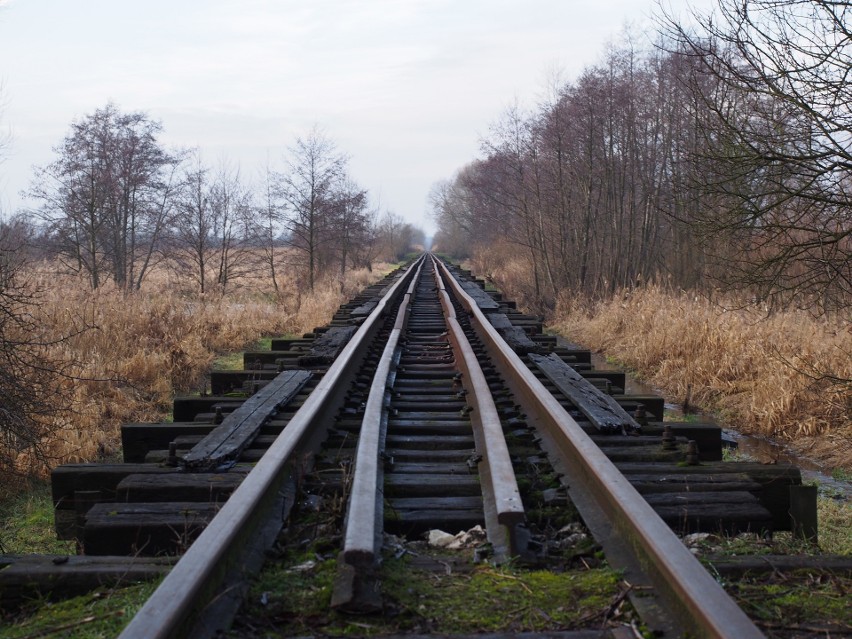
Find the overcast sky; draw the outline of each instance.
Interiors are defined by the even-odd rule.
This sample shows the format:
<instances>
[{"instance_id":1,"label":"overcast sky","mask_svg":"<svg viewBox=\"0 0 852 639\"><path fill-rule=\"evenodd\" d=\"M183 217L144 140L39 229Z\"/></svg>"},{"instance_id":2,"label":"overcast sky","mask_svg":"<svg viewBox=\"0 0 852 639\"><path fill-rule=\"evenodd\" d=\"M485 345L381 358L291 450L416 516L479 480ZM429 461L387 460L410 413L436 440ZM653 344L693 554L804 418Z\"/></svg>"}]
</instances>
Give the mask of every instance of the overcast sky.
<instances>
[{"instance_id":1,"label":"overcast sky","mask_svg":"<svg viewBox=\"0 0 852 639\"><path fill-rule=\"evenodd\" d=\"M477 155L480 140L506 107L516 101L531 107L556 69L568 80L601 59L607 43L616 41L628 24L638 31L649 27L655 0L270 0L0 0L0 78L3 88L0 128L13 136L0 171L0 208L7 213L23 205L18 192L28 186L33 166L47 164L72 121L112 101L125 111L140 110L163 122L165 144L201 148L205 160L213 164L223 156L240 165L243 175L254 179L266 158L279 167L287 146L317 123L351 157L351 176L387 208L430 231L427 196L432 183L447 178ZM686 0L671 0L675 7L686 7Z\"/></svg>"}]
</instances>

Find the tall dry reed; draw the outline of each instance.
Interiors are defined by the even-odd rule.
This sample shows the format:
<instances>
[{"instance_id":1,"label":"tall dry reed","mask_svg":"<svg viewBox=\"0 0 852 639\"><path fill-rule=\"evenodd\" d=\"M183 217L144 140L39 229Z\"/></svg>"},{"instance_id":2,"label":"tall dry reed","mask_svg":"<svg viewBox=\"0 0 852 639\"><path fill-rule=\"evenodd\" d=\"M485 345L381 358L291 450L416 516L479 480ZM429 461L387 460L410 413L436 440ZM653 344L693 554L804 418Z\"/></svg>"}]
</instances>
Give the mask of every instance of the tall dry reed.
<instances>
[{"instance_id":1,"label":"tall dry reed","mask_svg":"<svg viewBox=\"0 0 852 639\"><path fill-rule=\"evenodd\" d=\"M52 357L66 363L64 374L57 380L70 399L70 411L47 430L38 459L28 452L21 453L17 466L26 472L44 472L57 463L95 460L116 454L120 444L120 424L128 422L166 420L174 394L202 391L206 374L215 356L244 348L266 335L299 334L327 323L338 306L366 285L379 278L384 270L349 272L344 283L334 280L320 282L313 293L298 295L289 277L289 287L275 295L255 282L236 287L230 295L187 293L186 282L176 282L172 273L153 274L141 291L129 294L109 285L91 291L86 282L73 276L57 274L51 263L32 266L27 279L40 291L37 318L58 341L50 348Z\"/></svg>"},{"instance_id":2,"label":"tall dry reed","mask_svg":"<svg viewBox=\"0 0 852 639\"><path fill-rule=\"evenodd\" d=\"M674 293L655 286L622 292L611 300L597 303L565 298L557 308L551 327L572 340L613 357L675 401L683 401L689 393L694 404L718 412L723 422L739 431L787 440L836 466L852 468L852 338L852 324L846 319L817 319L802 311L778 312L768 317L760 307L729 309L683 292Z\"/></svg>"}]
</instances>

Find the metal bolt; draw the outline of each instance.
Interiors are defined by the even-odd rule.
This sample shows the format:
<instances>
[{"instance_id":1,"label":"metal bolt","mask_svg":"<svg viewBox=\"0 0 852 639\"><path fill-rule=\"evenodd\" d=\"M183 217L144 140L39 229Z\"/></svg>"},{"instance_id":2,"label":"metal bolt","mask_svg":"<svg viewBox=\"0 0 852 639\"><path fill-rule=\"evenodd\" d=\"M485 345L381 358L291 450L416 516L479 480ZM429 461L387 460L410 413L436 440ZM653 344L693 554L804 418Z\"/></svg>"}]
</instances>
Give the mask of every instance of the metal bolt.
<instances>
[{"instance_id":1,"label":"metal bolt","mask_svg":"<svg viewBox=\"0 0 852 639\"><path fill-rule=\"evenodd\" d=\"M224 418L221 406L215 406L215 413L213 423L218 425L222 423Z\"/></svg>"},{"instance_id":2,"label":"metal bolt","mask_svg":"<svg viewBox=\"0 0 852 639\"><path fill-rule=\"evenodd\" d=\"M686 463L689 465L698 465L699 462L698 457L698 449L697 444L695 440L689 440L687 445L686 456Z\"/></svg>"},{"instance_id":3,"label":"metal bolt","mask_svg":"<svg viewBox=\"0 0 852 639\"><path fill-rule=\"evenodd\" d=\"M670 424L665 424L663 428L662 439L662 448L665 450L673 450L676 448L675 439L672 432Z\"/></svg>"}]
</instances>

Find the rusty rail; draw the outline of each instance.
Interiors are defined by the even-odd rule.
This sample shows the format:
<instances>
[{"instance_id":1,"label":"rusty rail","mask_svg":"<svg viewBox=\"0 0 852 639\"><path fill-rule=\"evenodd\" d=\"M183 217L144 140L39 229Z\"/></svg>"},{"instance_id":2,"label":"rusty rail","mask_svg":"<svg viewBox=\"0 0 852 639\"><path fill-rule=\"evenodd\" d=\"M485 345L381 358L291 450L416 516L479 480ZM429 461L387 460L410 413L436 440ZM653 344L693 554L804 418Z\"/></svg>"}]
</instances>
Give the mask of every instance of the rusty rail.
<instances>
[{"instance_id":1,"label":"rusty rail","mask_svg":"<svg viewBox=\"0 0 852 639\"><path fill-rule=\"evenodd\" d=\"M465 308L482 343L546 442L561 460L575 503L592 529L607 531L602 541L605 549L627 546L630 557L625 563L639 566L650 578L656 596L677 619L678 628L696 636L747 639L763 636L660 518L499 335L470 296L442 263L433 259L438 274L439 297L447 317L448 337L455 350L457 363L469 387L476 446L483 458L481 468L488 534L503 534L513 552L518 550L515 529L523 522L523 509L498 414L474 352L456 317L450 294ZM404 293L405 298L373 384L367 408L370 423L380 424L383 399L392 358L414 288L405 284L422 269L423 259L394 283L265 455L122 633L123 638L187 636L203 607L214 597L228 569L241 560L239 553L251 534L271 518L280 526L280 511L270 514L270 509L281 503L281 492L297 456L322 434L319 422L328 418L344 388L354 374L349 363L361 357L380 324L391 300ZM350 564L375 562L381 503L377 495L381 439L379 428L357 444L356 465L368 471L353 489L343 559ZM617 567L622 560L615 555L609 560Z\"/></svg>"},{"instance_id":2,"label":"rusty rail","mask_svg":"<svg viewBox=\"0 0 852 639\"><path fill-rule=\"evenodd\" d=\"M379 544L377 540L381 535L381 530L376 531L377 525L381 521L380 506L379 477L382 416L384 400L394 355L409 312L409 303L422 267L422 263L417 269L396 317L395 323L380 359L369 393L356 451L355 466L350 495L344 540L343 557L347 563L358 566L371 565L375 562Z\"/></svg>"},{"instance_id":3,"label":"rusty rail","mask_svg":"<svg viewBox=\"0 0 852 639\"><path fill-rule=\"evenodd\" d=\"M441 277L438 277L439 292L449 328L449 338L457 357L457 365L467 379L472 391L470 401L474 402L471 418L478 450L482 456L480 475L483 483L483 495L486 506L486 527L492 543L496 542L495 547L507 545L509 554L518 555L521 549L517 547L518 540L516 527L524 522L524 510L500 419L487 382L475 354L456 317L456 313ZM437 260L432 259L437 271Z\"/></svg>"},{"instance_id":4,"label":"rusty rail","mask_svg":"<svg viewBox=\"0 0 852 639\"><path fill-rule=\"evenodd\" d=\"M566 460L565 469L571 480L571 495L592 500L574 499L584 517L600 516L587 510L593 507L604 514L617 541L628 546L634 559L651 578L656 591L669 610L675 614L683 629L697 636L739 639L764 637L761 632L698 561L552 395L530 371L514 351L509 349L474 301L464 290L445 265L439 264L445 280L469 313L479 335L509 385L547 431L548 436Z\"/></svg>"},{"instance_id":5,"label":"rusty rail","mask_svg":"<svg viewBox=\"0 0 852 639\"><path fill-rule=\"evenodd\" d=\"M280 513L270 512L287 478L296 455L306 440L316 436L312 431L352 376L351 361L366 348L387 307L416 270L411 266L391 287L328 370L318 385L262 458L131 621L120 635L121 639L154 639L189 635L194 619L216 594L216 590L225 578L227 569L237 562L249 535L269 518L280 517Z\"/></svg>"}]
</instances>

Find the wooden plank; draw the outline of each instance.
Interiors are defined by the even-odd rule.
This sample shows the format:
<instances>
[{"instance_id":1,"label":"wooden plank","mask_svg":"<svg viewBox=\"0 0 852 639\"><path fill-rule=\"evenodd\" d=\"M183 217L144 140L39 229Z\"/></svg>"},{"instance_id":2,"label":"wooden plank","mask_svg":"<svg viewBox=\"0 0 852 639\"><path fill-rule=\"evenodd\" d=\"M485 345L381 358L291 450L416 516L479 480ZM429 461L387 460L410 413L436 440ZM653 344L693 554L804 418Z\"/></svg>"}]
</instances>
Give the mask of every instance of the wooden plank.
<instances>
[{"instance_id":1,"label":"wooden plank","mask_svg":"<svg viewBox=\"0 0 852 639\"><path fill-rule=\"evenodd\" d=\"M483 312L496 311L500 309L500 304L484 291L477 283L466 280L461 280L460 283L465 292L475 301L477 305Z\"/></svg>"},{"instance_id":2,"label":"wooden plank","mask_svg":"<svg viewBox=\"0 0 852 639\"><path fill-rule=\"evenodd\" d=\"M219 509L217 504L187 502L128 504L111 503L97 504L90 509L87 515L83 543L86 555L108 555L137 554L145 556L183 552L199 534Z\"/></svg>"},{"instance_id":3,"label":"wooden plank","mask_svg":"<svg viewBox=\"0 0 852 639\"><path fill-rule=\"evenodd\" d=\"M14 556L4 555L0 561L0 603L4 607L16 606L35 598L58 598L82 594L103 586L127 585L159 578L170 570L176 560L168 557L126 557L106 556L100 557L68 555L22 555Z\"/></svg>"},{"instance_id":4,"label":"wooden plank","mask_svg":"<svg viewBox=\"0 0 852 639\"><path fill-rule=\"evenodd\" d=\"M757 556L707 556L703 560L713 567L714 571L724 576L739 579L749 576L756 576L768 573L784 573L799 570L806 570L810 573L817 571L822 571L834 574L852 576L852 556L829 556L769 555L759 555Z\"/></svg>"},{"instance_id":5,"label":"wooden plank","mask_svg":"<svg viewBox=\"0 0 852 639\"><path fill-rule=\"evenodd\" d=\"M646 474L658 472L662 475L672 476L677 475L742 473L762 486L758 495L761 503L773 516L772 526L774 530L790 530L790 486L801 485L801 471L794 466L787 464L763 464L755 462L708 462L693 466L676 467L627 462L615 464L619 470L626 475L629 481L633 474Z\"/></svg>"},{"instance_id":6,"label":"wooden plank","mask_svg":"<svg viewBox=\"0 0 852 639\"><path fill-rule=\"evenodd\" d=\"M123 458L125 462L136 463L142 463L149 452L155 450L167 450L170 444L176 437L185 436L194 436L203 437L214 429L214 425L195 422L171 422L155 424L138 423L122 424L121 431Z\"/></svg>"},{"instance_id":7,"label":"wooden plank","mask_svg":"<svg viewBox=\"0 0 852 639\"><path fill-rule=\"evenodd\" d=\"M376 307L378 305L379 299L372 299L368 301L353 309L350 314L354 318L363 318L369 315Z\"/></svg>"},{"instance_id":8,"label":"wooden plank","mask_svg":"<svg viewBox=\"0 0 852 639\"><path fill-rule=\"evenodd\" d=\"M52 496L55 509L74 509L74 493L78 491L89 491L100 490L106 499L114 498L115 490L118 483L130 474L139 473L174 474L179 472L177 468L165 467L154 464L120 464L82 463L80 464L65 464L54 469L51 474Z\"/></svg>"},{"instance_id":9,"label":"wooden plank","mask_svg":"<svg viewBox=\"0 0 852 639\"><path fill-rule=\"evenodd\" d=\"M596 379L609 381L614 386L623 389L625 388L626 380L626 374L622 371L598 369L585 370L577 370L581 375L591 380Z\"/></svg>"},{"instance_id":10,"label":"wooden plank","mask_svg":"<svg viewBox=\"0 0 852 639\"><path fill-rule=\"evenodd\" d=\"M487 317L491 323L501 336L514 351L520 355L540 352L540 348L538 344L531 339L523 328L514 325L504 313L489 313Z\"/></svg>"},{"instance_id":11,"label":"wooden plank","mask_svg":"<svg viewBox=\"0 0 852 639\"><path fill-rule=\"evenodd\" d=\"M407 474L385 473L384 494L389 497L403 495L411 497L418 496L474 496L481 495L481 488L478 476L474 475L445 475L423 474Z\"/></svg>"},{"instance_id":12,"label":"wooden plank","mask_svg":"<svg viewBox=\"0 0 852 639\"><path fill-rule=\"evenodd\" d=\"M531 352L530 359L542 372L601 432L616 433L638 432L642 428L612 397L605 394L596 388L556 355L542 356Z\"/></svg>"},{"instance_id":13,"label":"wooden plank","mask_svg":"<svg viewBox=\"0 0 852 639\"><path fill-rule=\"evenodd\" d=\"M14 608L34 599L56 599L83 594L103 586L127 585L160 578L171 569L174 559L170 558L60 556L56 555L29 555L5 562L7 566L0 573L0 606L7 609Z\"/></svg>"},{"instance_id":14,"label":"wooden plank","mask_svg":"<svg viewBox=\"0 0 852 639\"><path fill-rule=\"evenodd\" d=\"M392 473L421 474L447 474L459 476L463 476L475 473L477 467L475 463L472 468L466 463L452 463L444 461L445 462L397 462L392 465Z\"/></svg>"},{"instance_id":15,"label":"wooden plank","mask_svg":"<svg viewBox=\"0 0 852 639\"><path fill-rule=\"evenodd\" d=\"M662 421L664 417L665 403L664 398L658 395L643 395L625 394L621 395L612 395L617 402L630 415L639 405L643 406L650 420L658 421Z\"/></svg>"},{"instance_id":16,"label":"wooden plank","mask_svg":"<svg viewBox=\"0 0 852 639\"><path fill-rule=\"evenodd\" d=\"M297 371L284 371L257 393L248 399L234 411L226 416L221 424L200 442L179 461L186 470L197 471L208 471L236 460L241 452L248 447L267 419L288 403L301 389L311 376L309 371L295 370Z\"/></svg>"},{"instance_id":17,"label":"wooden plank","mask_svg":"<svg viewBox=\"0 0 852 639\"><path fill-rule=\"evenodd\" d=\"M447 532L454 533L484 524L484 515L482 510L447 510L443 509L431 510L416 509L412 510L385 511L384 526L388 531L410 535L437 528Z\"/></svg>"},{"instance_id":18,"label":"wooden plank","mask_svg":"<svg viewBox=\"0 0 852 639\"><path fill-rule=\"evenodd\" d=\"M773 529L772 522L773 517L764 507L754 503L734 503L712 504L691 503L680 505L663 505L653 506L655 512L673 529L682 533L703 532L732 534L742 532L760 532Z\"/></svg>"},{"instance_id":19,"label":"wooden plank","mask_svg":"<svg viewBox=\"0 0 852 639\"><path fill-rule=\"evenodd\" d=\"M241 404L243 400L228 396L208 396L204 397L192 396L190 397L176 397L173 401L173 418L174 422L190 422L197 421L196 416L201 413L214 413L217 407L222 409L223 414L236 409Z\"/></svg>"},{"instance_id":20,"label":"wooden plank","mask_svg":"<svg viewBox=\"0 0 852 639\"><path fill-rule=\"evenodd\" d=\"M454 497L428 497L394 498L388 500L389 509L394 510L430 509L434 510L438 509L453 510L470 510L483 508L483 501L481 496L458 496Z\"/></svg>"},{"instance_id":21,"label":"wooden plank","mask_svg":"<svg viewBox=\"0 0 852 639\"><path fill-rule=\"evenodd\" d=\"M659 443L653 446L601 446L601 449L608 458L615 463L624 461L645 462L668 462L671 464L675 464L684 460L685 454L684 449L676 450L663 450Z\"/></svg>"},{"instance_id":22,"label":"wooden plank","mask_svg":"<svg viewBox=\"0 0 852 639\"><path fill-rule=\"evenodd\" d=\"M645 500L653 506L686 506L721 504L748 504L759 507L759 501L752 493L745 491L715 492L695 492L690 490L678 493L661 493L644 495Z\"/></svg>"},{"instance_id":23,"label":"wooden plank","mask_svg":"<svg viewBox=\"0 0 852 639\"><path fill-rule=\"evenodd\" d=\"M762 488L761 484L750 479L746 473L736 473L714 474L710 473L690 474L650 474L629 474L629 481L637 490L641 494L690 491L701 492L724 491L747 491L753 493L759 492Z\"/></svg>"},{"instance_id":24,"label":"wooden plank","mask_svg":"<svg viewBox=\"0 0 852 639\"><path fill-rule=\"evenodd\" d=\"M722 461L722 430L720 426L712 422L666 422L675 437L681 437L687 440L693 440L697 443L700 461ZM663 430L664 423L655 423L643 426L643 435L661 437Z\"/></svg>"},{"instance_id":25,"label":"wooden plank","mask_svg":"<svg viewBox=\"0 0 852 639\"><path fill-rule=\"evenodd\" d=\"M449 449L453 450L461 447L470 448L474 447L474 439L472 434L459 436L447 435L440 438L420 435L398 435L395 434L387 436L386 445L398 448L414 448L422 450L445 450Z\"/></svg>"},{"instance_id":26,"label":"wooden plank","mask_svg":"<svg viewBox=\"0 0 852 639\"><path fill-rule=\"evenodd\" d=\"M303 338L291 338L282 337L278 338L274 338L270 340L270 350L275 351L282 351L309 345L310 341Z\"/></svg>"},{"instance_id":27,"label":"wooden plank","mask_svg":"<svg viewBox=\"0 0 852 639\"><path fill-rule=\"evenodd\" d=\"M274 370L222 370L222 371L210 371L210 392L214 395L227 395L228 393L241 392L250 387L255 382L264 383L273 380L278 373Z\"/></svg>"},{"instance_id":28,"label":"wooden plank","mask_svg":"<svg viewBox=\"0 0 852 639\"><path fill-rule=\"evenodd\" d=\"M398 462L406 462L410 461L425 462L451 461L461 462L465 462L477 453L474 449L446 450L422 449L424 450L396 448L386 448L385 455L392 458Z\"/></svg>"},{"instance_id":29,"label":"wooden plank","mask_svg":"<svg viewBox=\"0 0 852 639\"><path fill-rule=\"evenodd\" d=\"M245 478L246 469L241 472L213 473L185 473L165 475L149 474L136 474L127 476L117 486L117 500L123 502L142 502L197 501L224 502Z\"/></svg>"},{"instance_id":30,"label":"wooden plank","mask_svg":"<svg viewBox=\"0 0 852 639\"><path fill-rule=\"evenodd\" d=\"M357 330L357 326L332 326L312 343L307 353L298 358L298 364L302 366L320 364L330 364L339 354L350 340Z\"/></svg>"}]
</instances>

